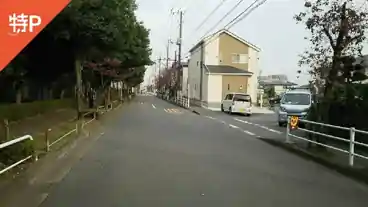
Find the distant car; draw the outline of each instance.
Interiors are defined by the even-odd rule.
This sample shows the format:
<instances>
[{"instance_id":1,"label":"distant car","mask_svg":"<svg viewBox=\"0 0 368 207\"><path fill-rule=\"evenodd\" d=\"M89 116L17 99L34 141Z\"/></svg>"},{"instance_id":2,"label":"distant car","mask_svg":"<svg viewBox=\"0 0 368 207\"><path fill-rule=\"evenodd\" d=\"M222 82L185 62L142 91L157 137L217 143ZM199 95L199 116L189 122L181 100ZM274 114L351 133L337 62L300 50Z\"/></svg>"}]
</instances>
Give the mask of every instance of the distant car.
<instances>
[{"instance_id":1,"label":"distant car","mask_svg":"<svg viewBox=\"0 0 368 207\"><path fill-rule=\"evenodd\" d=\"M288 123L287 122L289 116L297 116L301 119L305 119L312 104L312 95L309 91L303 90L291 90L284 93L281 99L280 106L277 112L278 118L278 124L279 126L283 126Z\"/></svg>"},{"instance_id":2,"label":"distant car","mask_svg":"<svg viewBox=\"0 0 368 207\"><path fill-rule=\"evenodd\" d=\"M221 111L224 112L228 112L229 114L236 113L241 113L246 115L249 116L252 114L252 101L250 95L243 93L228 93L222 101L221 106Z\"/></svg>"}]
</instances>

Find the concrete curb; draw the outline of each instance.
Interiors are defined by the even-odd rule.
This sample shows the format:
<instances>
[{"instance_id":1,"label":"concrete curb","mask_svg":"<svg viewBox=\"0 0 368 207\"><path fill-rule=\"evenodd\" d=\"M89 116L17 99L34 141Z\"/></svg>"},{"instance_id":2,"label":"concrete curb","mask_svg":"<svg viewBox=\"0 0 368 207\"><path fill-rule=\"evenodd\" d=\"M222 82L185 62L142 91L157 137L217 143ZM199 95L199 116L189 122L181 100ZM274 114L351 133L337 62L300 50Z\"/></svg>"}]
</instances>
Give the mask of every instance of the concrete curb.
<instances>
[{"instance_id":1,"label":"concrete curb","mask_svg":"<svg viewBox=\"0 0 368 207\"><path fill-rule=\"evenodd\" d=\"M362 169L352 168L348 166L344 166L336 163L331 162L324 158L300 148L292 144L289 144L275 140L271 139L259 138L263 141L274 146L276 146L284 149L297 155L306 159L311 160L335 171L339 173L349 177L357 181L362 182L368 185L368 169Z\"/></svg>"}]
</instances>

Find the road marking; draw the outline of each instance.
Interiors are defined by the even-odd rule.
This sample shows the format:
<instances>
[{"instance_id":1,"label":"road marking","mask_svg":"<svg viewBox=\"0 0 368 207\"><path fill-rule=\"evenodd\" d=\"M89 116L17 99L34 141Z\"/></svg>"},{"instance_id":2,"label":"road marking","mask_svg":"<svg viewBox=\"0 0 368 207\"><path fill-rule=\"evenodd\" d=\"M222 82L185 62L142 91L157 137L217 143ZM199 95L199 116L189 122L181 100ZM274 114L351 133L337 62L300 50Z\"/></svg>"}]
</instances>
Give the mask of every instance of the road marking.
<instances>
[{"instance_id":1,"label":"road marking","mask_svg":"<svg viewBox=\"0 0 368 207\"><path fill-rule=\"evenodd\" d=\"M216 118L209 116L204 116L210 119L215 120Z\"/></svg>"},{"instance_id":2,"label":"road marking","mask_svg":"<svg viewBox=\"0 0 368 207\"><path fill-rule=\"evenodd\" d=\"M156 107L153 103L152 106L155 110L156 108Z\"/></svg>"},{"instance_id":3,"label":"road marking","mask_svg":"<svg viewBox=\"0 0 368 207\"><path fill-rule=\"evenodd\" d=\"M57 158L57 159L61 159L65 157L66 156L68 152L66 150L64 153L60 154Z\"/></svg>"},{"instance_id":4,"label":"road marking","mask_svg":"<svg viewBox=\"0 0 368 207\"><path fill-rule=\"evenodd\" d=\"M240 122L248 124L253 125L253 123L243 120L242 120L235 118L234 117L235 120Z\"/></svg>"},{"instance_id":5,"label":"road marking","mask_svg":"<svg viewBox=\"0 0 368 207\"><path fill-rule=\"evenodd\" d=\"M243 132L249 135L254 136L255 136L255 134L249 131L245 130Z\"/></svg>"},{"instance_id":6,"label":"road marking","mask_svg":"<svg viewBox=\"0 0 368 207\"><path fill-rule=\"evenodd\" d=\"M230 124L228 125L232 128L238 129L240 127Z\"/></svg>"},{"instance_id":7,"label":"road marking","mask_svg":"<svg viewBox=\"0 0 368 207\"><path fill-rule=\"evenodd\" d=\"M181 110L174 108L170 109L164 109L165 112L173 114L182 114L183 112Z\"/></svg>"},{"instance_id":8,"label":"road marking","mask_svg":"<svg viewBox=\"0 0 368 207\"><path fill-rule=\"evenodd\" d=\"M235 118L234 118L235 120L240 122L245 123L247 124L256 126L271 132L279 134L282 134L282 132L278 131L262 125L256 123L252 123L247 121Z\"/></svg>"}]
</instances>

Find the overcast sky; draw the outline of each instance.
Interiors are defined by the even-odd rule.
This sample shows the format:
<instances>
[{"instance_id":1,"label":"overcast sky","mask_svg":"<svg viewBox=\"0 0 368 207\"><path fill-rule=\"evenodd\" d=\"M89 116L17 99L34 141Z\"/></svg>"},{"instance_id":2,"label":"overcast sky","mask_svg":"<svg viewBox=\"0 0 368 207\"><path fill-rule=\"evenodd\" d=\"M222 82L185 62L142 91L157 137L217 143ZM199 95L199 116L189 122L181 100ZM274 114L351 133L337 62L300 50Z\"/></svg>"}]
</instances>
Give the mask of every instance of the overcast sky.
<instances>
[{"instance_id":1,"label":"overcast sky","mask_svg":"<svg viewBox=\"0 0 368 207\"><path fill-rule=\"evenodd\" d=\"M297 25L293 19L294 15L303 10L304 0L268 0L266 3L259 7L243 20L232 28L230 30L239 36L261 48L260 59L260 67L262 75L279 74L284 74L288 76L289 80L302 84L307 83L309 75L302 75L298 81L296 75L296 71L300 69L297 64L299 59L298 55L300 54L309 46L309 42L305 41L304 38L308 34L303 25ZM178 36L178 29L179 15L171 15L170 9L184 9L183 40L183 56L185 56L190 48L228 12L239 0L226 0L217 12L209 18L204 25L197 30L195 30L199 25L222 0L137 0L138 6L137 16L145 25L150 31L151 46L153 50L152 59L156 59L161 55L166 57L166 45L169 37L175 40ZM235 10L220 24L211 33L215 32L220 29L251 4L255 0L244 0L242 4ZM146 73L145 81L147 81L154 70L152 66ZM171 54L172 59L177 46L173 45L170 48ZM366 0L355 0L359 3ZM364 49L367 51L368 47Z\"/></svg>"}]
</instances>

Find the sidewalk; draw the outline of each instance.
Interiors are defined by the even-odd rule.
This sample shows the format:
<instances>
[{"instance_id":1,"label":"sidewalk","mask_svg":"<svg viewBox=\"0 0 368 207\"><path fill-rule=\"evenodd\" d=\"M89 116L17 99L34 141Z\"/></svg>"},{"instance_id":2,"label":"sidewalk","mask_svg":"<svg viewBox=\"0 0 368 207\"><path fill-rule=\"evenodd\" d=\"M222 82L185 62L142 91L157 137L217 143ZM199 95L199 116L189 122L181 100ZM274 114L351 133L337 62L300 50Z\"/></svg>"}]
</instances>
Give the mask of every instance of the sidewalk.
<instances>
[{"instance_id":1,"label":"sidewalk","mask_svg":"<svg viewBox=\"0 0 368 207\"><path fill-rule=\"evenodd\" d=\"M315 146L309 147L307 142L296 138L291 137L292 143L286 143L286 138L284 133L282 136L276 136L272 138L261 138L261 140L274 146L282 148L290 152L302 157L313 161L325 166L342 174L364 183L368 184L368 160L363 159L355 156L354 167L350 167L348 163L349 155L332 149L322 149ZM344 148L344 150L348 150L348 146L343 146L339 144L333 143L327 143L337 148ZM292 133L298 135L296 136L307 137L304 133L300 131ZM360 155L368 156L366 152L362 152L361 150L357 150L357 153L362 154Z\"/></svg>"},{"instance_id":2,"label":"sidewalk","mask_svg":"<svg viewBox=\"0 0 368 207\"><path fill-rule=\"evenodd\" d=\"M255 114L273 114L276 112L274 111L273 111L265 107L264 108L256 107L252 107L252 113ZM209 109L206 109L206 108L194 105L191 105L190 108L194 113L204 114L210 112L215 112L217 111L213 111Z\"/></svg>"},{"instance_id":3,"label":"sidewalk","mask_svg":"<svg viewBox=\"0 0 368 207\"><path fill-rule=\"evenodd\" d=\"M257 114L273 114L276 112L266 107L262 107L262 108L257 106L253 106L252 109L252 113Z\"/></svg>"}]
</instances>

